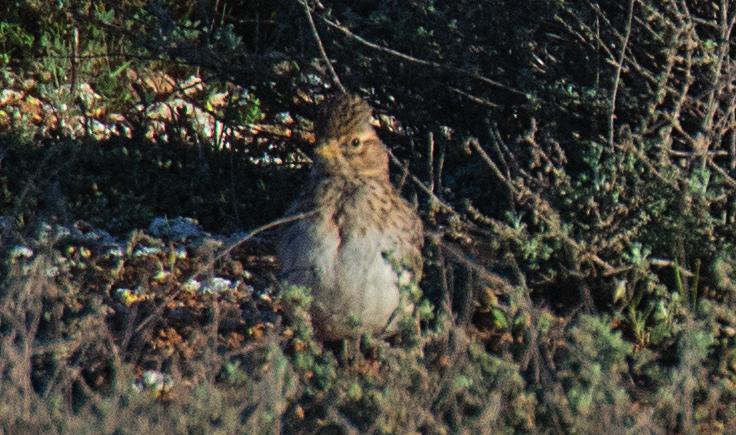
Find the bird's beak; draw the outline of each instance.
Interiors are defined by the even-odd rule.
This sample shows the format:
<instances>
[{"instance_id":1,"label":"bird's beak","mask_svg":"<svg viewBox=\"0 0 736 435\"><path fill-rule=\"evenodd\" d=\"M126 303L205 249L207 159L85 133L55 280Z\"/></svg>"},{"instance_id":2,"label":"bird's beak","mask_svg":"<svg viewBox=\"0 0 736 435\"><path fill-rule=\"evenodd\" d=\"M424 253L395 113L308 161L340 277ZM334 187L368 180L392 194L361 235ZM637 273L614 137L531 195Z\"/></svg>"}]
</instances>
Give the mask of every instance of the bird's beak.
<instances>
[{"instance_id":1,"label":"bird's beak","mask_svg":"<svg viewBox=\"0 0 736 435\"><path fill-rule=\"evenodd\" d=\"M320 142L315 149L314 152L317 157L327 160L331 160L335 158L337 151L332 145L331 147L329 142Z\"/></svg>"}]
</instances>

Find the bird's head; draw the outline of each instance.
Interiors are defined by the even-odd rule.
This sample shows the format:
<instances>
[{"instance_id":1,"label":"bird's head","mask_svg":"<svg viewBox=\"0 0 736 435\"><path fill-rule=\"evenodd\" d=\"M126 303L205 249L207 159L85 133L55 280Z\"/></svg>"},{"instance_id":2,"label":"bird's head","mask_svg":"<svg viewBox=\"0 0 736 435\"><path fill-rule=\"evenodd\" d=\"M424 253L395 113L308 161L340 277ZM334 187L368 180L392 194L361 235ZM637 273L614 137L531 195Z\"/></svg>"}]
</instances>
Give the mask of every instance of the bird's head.
<instances>
[{"instance_id":1,"label":"bird's head","mask_svg":"<svg viewBox=\"0 0 736 435\"><path fill-rule=\"evenodd\" d=\"M319 117L315 123L316 129L317 144L314 150L315 168L319 175L373 178L388 178L388 156L387 151L370 122L372 113L370 106L358 96L338 94L322 104Z\"/></svg>"}]
</instances>

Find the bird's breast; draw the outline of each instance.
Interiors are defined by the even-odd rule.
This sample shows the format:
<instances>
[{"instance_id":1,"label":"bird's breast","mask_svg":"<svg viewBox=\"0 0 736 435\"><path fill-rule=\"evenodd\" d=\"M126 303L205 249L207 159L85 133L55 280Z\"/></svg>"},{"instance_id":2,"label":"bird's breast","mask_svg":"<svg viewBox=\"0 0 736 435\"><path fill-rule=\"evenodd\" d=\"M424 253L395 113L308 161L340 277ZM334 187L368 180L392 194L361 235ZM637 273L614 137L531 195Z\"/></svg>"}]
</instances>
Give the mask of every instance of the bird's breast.
<instances>
[{"instance_id":1,"label":"bird's breast","mask_svg":"<svg viewBox=\"0 0 736 435\"><path fill-rule=\"evenodd\" d=\"M286 281L313 288L313 313L318 321L336 328L349 314L357 317L365 328L376 331L382 330L393 316L400 299L398 282L400 257L406 250L402 226L396 223L405 218L408 210L391 186L382 186L363 183L359 185L333 183L317 187L307 202L319 211L313 215L292 225L282 239L278 250Z\"/></svg>"}]
</instances>

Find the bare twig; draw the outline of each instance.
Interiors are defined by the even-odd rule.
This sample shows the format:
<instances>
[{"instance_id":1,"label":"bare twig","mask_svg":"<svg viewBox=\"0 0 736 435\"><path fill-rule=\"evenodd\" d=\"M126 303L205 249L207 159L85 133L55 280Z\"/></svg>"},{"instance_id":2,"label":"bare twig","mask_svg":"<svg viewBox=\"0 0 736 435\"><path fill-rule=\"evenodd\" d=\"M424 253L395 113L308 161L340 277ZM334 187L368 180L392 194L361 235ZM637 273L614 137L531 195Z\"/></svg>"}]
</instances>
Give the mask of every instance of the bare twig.
<instances>
[{"instance_id":1,"label":"bare twig","mask_svg":"<svg viewBox=\"0 0 736 435\"><path fill-rule=\"evenodd\" d=\"M673 268L678 268L680 273L688 278L696 276L694 275L696 274L688 270L679 265L675 262L671 260L662 258L649 258L649 264L656 267L666 268L669 267Z\"/></svg>"},{"instance_id":2,"label":"bare twig","mask_svg":"<svg viewBox=\"0 0 736 435\"><path fill-rule=\"evenodd\" d=\"M373 43L354 33L348 28L337 23L321 15L320 19L331 27L341 32L352 39L372 49L397 57L406 61L447 71L449 71L475 79L490 85L504 89L517 95L527 98L525 93L517 89L477 73L464 69L450 65L446 65L433 61L424 60L398 51L390 48Z\"/></svg>"},{"instance_id":3,"label":"bare twig","mask_svg":"<svg viewBox=\"0 0 736 435\"><path fill-rule=\"evenodd\" d=\"M486 107L493 108L499 108L504 106L492 102L485 98L470 94L456 87L452 86L448 86L449 90L462 96L468 99L473 102Z\"/></svg>"},{"instance_id":4,"label":"bare twig","mask_svg":"<svg viewBox=\"0 0 736 435\"><path fill-rule=\"evenodd\" d=\"M407 170L407 166L398 159L389 148L388 153L391 160L395 165L403 170L407 171L408 176L415 184L418 187L433 199L441 207L445 210L455 215L460 216L458 212L454 210L454 208L442 200L427 186L417 177Z\"/></svg>"},{"instance_id":5,"label":"bare twig","mask_svg":"<svg viewBox=\"0 0 736 435\"><path fill-rule=\"evenodd\" d=\"M435 143L434 134L430 131L427 136L427 178L429 181L429 187L430 191L435 192L434 160L435 154Z\"/></svg>"},{"instance_id":6,"label":"bare twig","mask_svg":"<svg viewBox=\"0 0 736 435\"><path fill-rule=\"evenodd\" d=\"M489 271L477 261L466 254L458 246L443 239L443 235L436 232L432 232L427 235L432 241L442 248L443 251L455 259L458 263L463 265L477 274L481 278L489 282L495 288L501 290L507 294L513 290L513 286L505 279L499 275Z\"/></svg>"},{"instance_id":7,"label":"bare twig","mask_svg":"<svg viewBox=\"0 0 736 435\"><path fill-rule=\"evenodd\" d=\"M257 235L273 228L298 220L304 219L317 213L320 209L316 209L310 211L293 215L278 219L263 225L253 230L223 250L216 256L209 261L200 266L190 274L188 278L181 281L184 282L197 276L204 271L214 266L215 263L230 254L235 248L252 239ZM156 310L144 319L135 329L136 334L140 332L148 323L161 314L166 305L174 299L182 291L179 289L170 294L165 300L160 303Z\"/></svg>"},{"instance_id":8,"label":"bare twig","mask_svg":"<svg viewBox=\"0 0 736 435\"><path fill-rule=\"evenodd\" d=\"M346 417L332 406L328 414L331 419L341 425L341 429L345 431L349 435L356 435L360 433L353 423Z\"/></svg>"},{"instance_id":9,"label":"bare twig","mask_svg":"<svg viewBox=\"0 0 736 435\"><path fill-rule=\"evenodd\" d=\"M736 188L736 180L732 177L722 168L711 159L709 158L707 162L709 167L713 169L721 175L726 183L732 188Z\"/></svg>"},{"instance_id":10,"label":"bare twig","mask_svg":"<svg viewBox=\"0 0 736 435\"><path fill-rule=\"evenodd\" d=\"M76 98L77 93L78 89L78 64L79 48L80 44L79 39L79 31L77 26L74 26L72 30L72 42L71 40L72 55L70 60L71 66L71 74L70 83L71 93L72 99Z\"/></svg>"},{"instance_id":11,"label":"bare twig","mask_svg":"<svg viewBox=\"0 0 736 435\"><path fill-rule=\"evenodd\" d=\"M615 112L618 90L620 83L621 72L624 62L631 32L634 6L636 0L630 0L627 15L627 21L624 39L622 45L615 76L614 81L611 99L611 106L609 116L609 144L612 150L615 146L614 141L614 134Z\"/></svg>"},{"instance_id":12,"label":"bare twig","mask_svg":"<svg viewBox=\"0 0 736 435\"><path fill-rule=\"evenodd\" d=\"M517 195L518 191L511 182L503 173L493 161L490 157L480 145L479 141L476 139L468 140L468 144L478 153L486 164L496 176L507 188L513 196Z\"/></svg>"},{"instance_id":13,"label":"bare twig","mask_svg":"<svg viewBox=\"0 0 736 435\"><path fill-rule=\"evenodd\" d=\"M298 0L301 4L308 21L312 35L322 58L333 82L340 90L343 94L347 91L342 84L328 57L314 22L310 8L306 0Z\"/></svg>"}]
</instances>

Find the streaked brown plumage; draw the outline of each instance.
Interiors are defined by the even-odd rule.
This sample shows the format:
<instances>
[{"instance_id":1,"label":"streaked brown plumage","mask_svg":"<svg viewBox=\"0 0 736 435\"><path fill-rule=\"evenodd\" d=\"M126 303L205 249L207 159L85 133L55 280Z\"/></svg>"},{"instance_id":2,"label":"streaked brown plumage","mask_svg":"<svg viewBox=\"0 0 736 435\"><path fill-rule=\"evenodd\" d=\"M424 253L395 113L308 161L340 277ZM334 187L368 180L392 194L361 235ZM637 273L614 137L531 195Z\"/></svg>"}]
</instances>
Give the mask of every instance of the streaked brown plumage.
<instances>
[{"instance_id":1,"label":"streaked brown plumage","mask_svg":"<svg viewBox=\"0 0 736 435\"><path fill-rule=\"evenodd\" d=\"M277 248L286 282L313 288L312 318L316 329L324 339L348 338L363 332L379 333L394 328L400 299L398 281L403 269L410 271L418 281L422 270L421 247L423 243L422 223L412 208L403 200L389 181L387 150L370 124L371 110L369 105L357 96L338 95L322 105L321 115L316 124L317 144L314 151L314 167L308 185L293 205L289 214L317 210L314 214L287 227Z\"/></svg>"}]
</instances>

